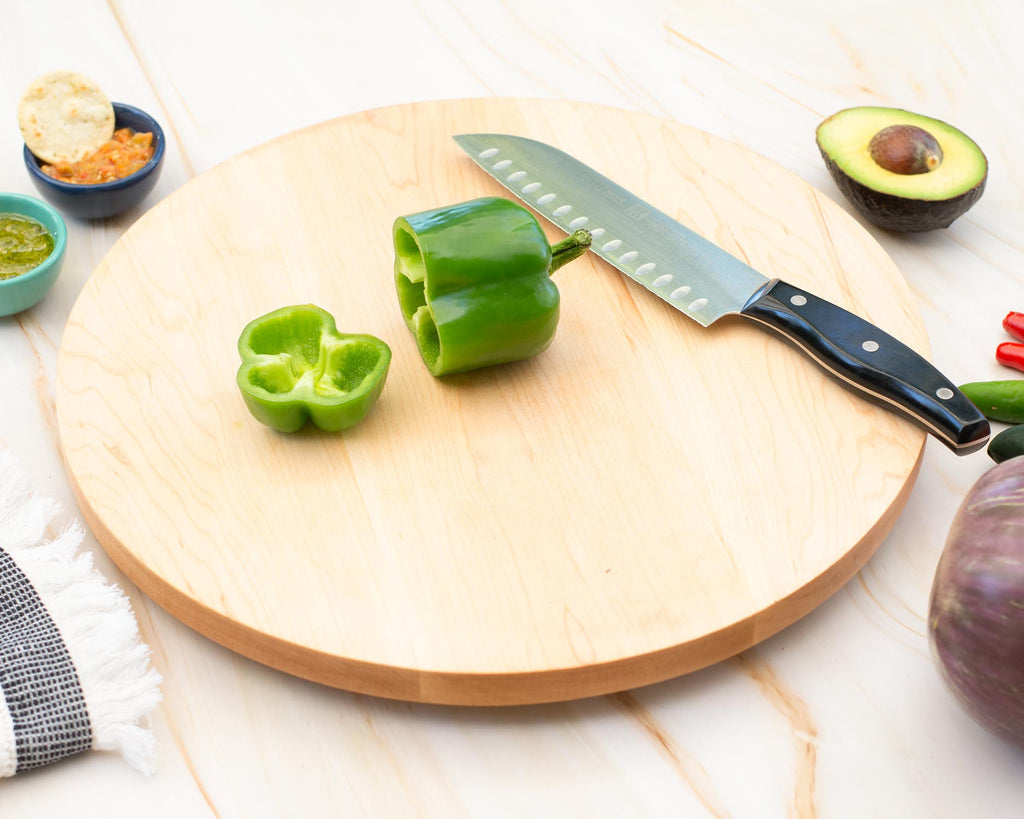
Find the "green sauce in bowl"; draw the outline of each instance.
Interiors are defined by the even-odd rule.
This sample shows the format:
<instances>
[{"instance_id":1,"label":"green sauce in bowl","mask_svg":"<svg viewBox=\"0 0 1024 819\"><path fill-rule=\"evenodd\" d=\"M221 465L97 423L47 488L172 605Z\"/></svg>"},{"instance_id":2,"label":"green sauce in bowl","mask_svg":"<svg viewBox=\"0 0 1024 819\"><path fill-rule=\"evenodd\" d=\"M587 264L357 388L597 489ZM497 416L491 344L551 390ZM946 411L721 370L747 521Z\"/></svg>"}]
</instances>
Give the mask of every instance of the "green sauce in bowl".
<instances>
[{"instance_id":1,"label":"green sauce in bowl","mask_svg":"<svg viewBox=\"0 0 1024 819\"><path fill-rule=\"evenodd\" d=\"M54 238L40 222L17 213L0 213L0 280L12 278L32 270L46 260L54 250Z\"/></svg>"}]
</instances>

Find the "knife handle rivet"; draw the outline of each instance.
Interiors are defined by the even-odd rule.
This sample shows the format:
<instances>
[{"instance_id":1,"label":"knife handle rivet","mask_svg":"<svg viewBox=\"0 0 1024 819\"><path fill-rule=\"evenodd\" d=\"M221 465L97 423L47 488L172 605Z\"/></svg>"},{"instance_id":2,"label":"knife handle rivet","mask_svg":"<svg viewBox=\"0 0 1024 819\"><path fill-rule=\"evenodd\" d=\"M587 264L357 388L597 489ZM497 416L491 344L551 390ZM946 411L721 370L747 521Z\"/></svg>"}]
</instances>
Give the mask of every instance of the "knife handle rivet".
<instances>
[{"instance_id":1,"label":"knife handle rivet","mask_svg":"<svg viewBox=\"0 0 1024 819\"><path fill-rule=\"evenodd\" d=\"M541 196L537 199L538 204L546 204L552 201L556 198L556 194L552 193L548 193Z\"/></svg>"},{"instance_id":2,"label":"knife handle rivet","mask_svg":"<svg viewBox=\"0 0 1024 819\"><path fill-rule=\"evenodd\" d=\"M639 255L638 251L632 250L634 251L629 251L622 255L619 259L620 263L628 263L634 261Z\"/></svg>"},{"instance_id":3,"label":"knife handle rivet","mask_svg":"<svg viewBox=\"0 0 1024 819\"><path fill-rule=\"evenodd\" d=\"M948 400L954 396L953 390L947 387L940 387L936 392L937 397L943 400Z\"/></svg>"},{"instance_id":4,"label":"knife handle rivet","mask_svg":"<svg viewBox=\"0 0 1024 819\"><path fill-rule=\"evenodd\" d=\"M499 150L498 148L489 148L480 152L478 156L484 159L490 158L498 154Z\"/></svg>"},{"instance_id":5,"label":"knife handle rivet","mask_svg":"<svg viewBox=\"0 0 1024 819\"><path fill-rule=\"evenodd\" d=\"M803 306L807 304L807 298L802 295L798 294L791 297L790 302L795 306Z\"/></svg>"},{"instance_id":6,"label":"knife handle rivet","mask_svg":"<svg viewBox=\"0 0 1024 819\"><path fill-rule=\"evenodd\" d=\"M615 239L608 242L602 246L602 252L610 252L615 250L622 244L621 240Z\"/></svg>"},{"instance_id":7,"label":"knife handle rivet","mask_svg":"<svg viewBox=\"0 0 1024 819\"><path fill-rule=\"evenodd\" d=\"M864 351L869 352L877 352L880 346L876 341L872 340L868 340L863 342L861 346Z\"/></svg>"}]
</instances>

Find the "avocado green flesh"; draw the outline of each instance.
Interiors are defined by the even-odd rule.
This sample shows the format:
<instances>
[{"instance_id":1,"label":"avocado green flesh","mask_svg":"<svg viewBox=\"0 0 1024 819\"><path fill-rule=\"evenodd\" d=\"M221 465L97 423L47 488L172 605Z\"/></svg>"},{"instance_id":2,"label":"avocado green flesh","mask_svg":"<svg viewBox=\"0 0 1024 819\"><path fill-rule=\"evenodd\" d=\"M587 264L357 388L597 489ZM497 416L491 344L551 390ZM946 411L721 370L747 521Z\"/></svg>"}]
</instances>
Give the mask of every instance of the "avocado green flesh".
<instances>
[{"instance_id":1,"label":"avocado green flesh","mask_svg":"<svg viewBox=\"0 0 1024 819\"><path fill-rule=\"evenodd\" d=\"M817 131L817 143L833 171L838 170L860 185L889 196L935 202L949 200L960 196L983 184L987 174L987 162L983 153L973 141L959 130L941 121L900 109L867 106L843 110L822 122ZM942 148L943 160L935 170L918 174L898 174L880 167L870 156L869 145L872 137L885 127L901 124L914 125L930 132Z\"/></svg>"}]
</instances>

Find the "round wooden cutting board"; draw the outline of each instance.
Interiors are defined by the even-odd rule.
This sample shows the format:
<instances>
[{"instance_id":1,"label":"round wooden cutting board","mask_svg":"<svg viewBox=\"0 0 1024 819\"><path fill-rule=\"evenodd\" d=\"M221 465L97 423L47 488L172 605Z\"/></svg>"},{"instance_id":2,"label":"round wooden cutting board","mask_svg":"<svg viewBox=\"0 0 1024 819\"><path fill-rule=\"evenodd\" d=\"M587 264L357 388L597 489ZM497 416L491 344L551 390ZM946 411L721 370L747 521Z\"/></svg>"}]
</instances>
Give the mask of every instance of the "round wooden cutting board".
<instances>
[{"instance_id":1,"label":"round wooden cutting board","mask_svg":"<svg viewBox=\"0 0 1024 819\"><path fill-rule=\"evenodd\" d=\"M683 674L744 650L809 612L849 580L879 545L908 499L925 444L919 429L845 390L788 345L738 318L701 328L590 254L557 272L563 312L554 345L536 359L438 380L428 375L399 311L393 283L392 221L402 215L483 195L507 195L452 142L453 133L492 131L530 136L565 149L769 275L779 276L859 313L927 356L927 337L908 286L880 246L841 208L788 171L740 147L675 122L610 108L560 101L490 99L406 105L361 113L281 137L218 166L178 190L139 219L96 269L69 317L60 352L57 395L62 452L85 519L116 563L155 601L199 633L260 662L327 685L393 698L472 705L554 701L626 689ZM366 422L343 433L276 433L250 417L235 386L236 340L247 321L281 306L312 302L333 313L342 332L372 332L389 343L395 356L383 395Z\"/></svg>"}]
</instances>

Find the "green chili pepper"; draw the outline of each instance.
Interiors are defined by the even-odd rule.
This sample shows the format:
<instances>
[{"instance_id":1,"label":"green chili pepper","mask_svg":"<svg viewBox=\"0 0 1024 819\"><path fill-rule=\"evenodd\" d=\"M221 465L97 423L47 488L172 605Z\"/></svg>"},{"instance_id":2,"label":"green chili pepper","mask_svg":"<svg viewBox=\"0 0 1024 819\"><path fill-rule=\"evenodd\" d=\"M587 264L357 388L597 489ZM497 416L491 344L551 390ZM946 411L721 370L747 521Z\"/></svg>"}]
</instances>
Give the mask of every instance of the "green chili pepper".
<instances>
[{"instance_id":1,"label":"green chili pepper","mask_svg":"<svg viewBox=\"0 0 1024 819\"><path fill-rule=\"evenodd\" d=\"M547 349L555 334L559 316L559 291L549 276L561 266L583 254L590 245L591 234L581 229L552 248L536 218L525 208L507 199L486 197L398 218L393 225L396 287L402 314L415 338L422 358L434 376L530 358Z\"/></svg>"},{"instance_id":2,"label":"green chili pepper","mask_svg":"<svg viewBox=\"0 0 1024 819\"><path fill-rule=\"evenodd\" d=\"M242 363L237 373L237 382L247 407L257 420L280 431L295 432L311 419L316 426L325 431L338 431L352 426L365 418L382 391L391 361L391 350L385 342L371 335L339 333L333 315L318 307L310 304L280 308L250 322L237 340Z\"/></svg>"},{"instance_id":3,"label":"green chili pepper","mask_svg":"<svg viewBox=\"0 0 1024 819\"><path fill-rule=\"evenodd\" d=\"M1013 424L1024 423L1024 379L980 382L972 382L961 385L960 389L988 419Z\"/></svg>"}]
</instances>

